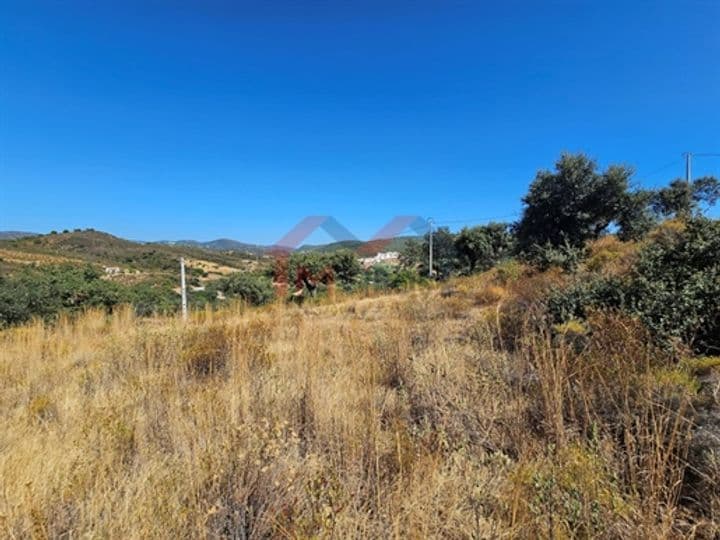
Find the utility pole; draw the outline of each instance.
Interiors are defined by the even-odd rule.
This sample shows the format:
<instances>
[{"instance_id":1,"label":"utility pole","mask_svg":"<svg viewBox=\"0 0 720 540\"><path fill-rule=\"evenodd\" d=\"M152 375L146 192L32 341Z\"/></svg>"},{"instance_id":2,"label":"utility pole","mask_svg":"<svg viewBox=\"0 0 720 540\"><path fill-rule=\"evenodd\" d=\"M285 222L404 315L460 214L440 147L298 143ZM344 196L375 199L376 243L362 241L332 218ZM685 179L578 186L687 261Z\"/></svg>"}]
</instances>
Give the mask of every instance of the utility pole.
<instances>
[{"instance_id":1,"label":"utility pole","mask_svg":"<svg viewBox=\"0 0 720 540\"><path fill-rule=\"evenodd\" d=\"M180 258L181 282L181 291L182 313L182 317L185 322L188 316L187 299L186 277L185 268L185 262L183 257Z\"/></svg>"},{"instance_id":2,"label":"utility pole","mask_svg":"<svg viewBox=\"0 0 720 540\"><path fill-rule=\"evenodd\" d=\"M429 265L428 274L431 279L433 276L433 222L432 218L428 218L427 223L428 221L429 233Z\"/></svg>"},{"instance_id":3,"label":"utility pole","mask_svg":"<svg viewBox=\"0 0 720 540\"><path fill-rule=\"evenodd\" d=\"M686 160L686 181L688 185L691 183L692 179L692 158L693 154L690 152L686 152L683 154Z\"/></svg>"},{"instance_id":4,"label":"utility pole","mask_svg":"<svg viewBox=\"0 0 720 540\"><path fill-rule=\"evenodd\" d=\"M687 183L690 184L692 181L692 161L693 157L720 157L720 153L703 153L685 152L682 154L686 161L686 171L685 178Z\"/></svg>"}]
</instances>

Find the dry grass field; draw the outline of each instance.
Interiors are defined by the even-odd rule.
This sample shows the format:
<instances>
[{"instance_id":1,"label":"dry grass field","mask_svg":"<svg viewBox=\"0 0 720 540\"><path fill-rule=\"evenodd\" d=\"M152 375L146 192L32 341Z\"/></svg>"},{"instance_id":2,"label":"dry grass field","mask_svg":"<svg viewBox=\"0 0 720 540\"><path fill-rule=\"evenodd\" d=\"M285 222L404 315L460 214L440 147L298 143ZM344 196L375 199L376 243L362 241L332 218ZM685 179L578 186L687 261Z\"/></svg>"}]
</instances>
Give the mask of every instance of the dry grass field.
<instances>
[{"instance_id":1,"label":"dry grass field","mask_svg":"<svg viewBox=\"0 0 720 540\"><path fill-rule=\"evenodd\" d=\"M503 306L555 277L509 282L491 273L458 281L446 288L424 289L374 298L346 298L336 303L194 313L187 325L175 318L136 319L128 309L109 316L97 311L50 326L37 323L0 332L0 535L9 538L424 538L584 537L633 538L713 537L718 534L718 499L707 490L701 505L689 490L686 462L692 438L694 404L702 390L691 372L668 354L653 348L637 323L611 314L595 314L587 327L549 330L533 322L531 310L521 314ZM700 490L707 478L700 475L693 486Z\"/></svg>"}]
</instances>

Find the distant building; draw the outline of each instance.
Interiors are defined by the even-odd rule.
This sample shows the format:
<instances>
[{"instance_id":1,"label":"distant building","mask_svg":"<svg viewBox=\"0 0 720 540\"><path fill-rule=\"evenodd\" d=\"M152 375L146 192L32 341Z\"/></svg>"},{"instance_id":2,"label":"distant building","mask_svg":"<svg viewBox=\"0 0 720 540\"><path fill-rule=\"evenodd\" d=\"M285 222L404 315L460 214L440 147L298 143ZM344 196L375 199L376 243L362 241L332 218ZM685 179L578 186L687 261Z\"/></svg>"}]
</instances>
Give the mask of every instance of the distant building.
<instances>
[{"instance_id":1,"label":"distant building","mask_svg":"<svg viewBox=\"0 0 720 540\"><path fill-rule=\"evenodd\" d=\"M364 257L359 259L363 267L368 268L376 265L381 263L390 264L397 264L399 261L399 252L392 251L390 252L381 252L372 257Z\"/></svg>"}]
</instances>

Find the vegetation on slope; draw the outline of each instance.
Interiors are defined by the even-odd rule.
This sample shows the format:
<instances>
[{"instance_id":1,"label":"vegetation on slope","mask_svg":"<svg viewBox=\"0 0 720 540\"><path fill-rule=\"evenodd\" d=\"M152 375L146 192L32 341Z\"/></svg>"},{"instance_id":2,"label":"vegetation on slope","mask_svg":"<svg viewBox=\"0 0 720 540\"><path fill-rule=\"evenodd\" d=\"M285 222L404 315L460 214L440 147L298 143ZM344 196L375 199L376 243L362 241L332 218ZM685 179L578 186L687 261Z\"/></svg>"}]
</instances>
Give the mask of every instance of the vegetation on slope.
<instances>
[{"instance_id":1,"label":"vegetation on slope","mask_svg":"<svg viewBox=\"0 0 720 540\"><path fill-rule=\"evenodd\" d=\"M81 260L85 262L124 267L134 270L154 270L177 271L179 257L200 259L223 265L240 268L251 258L247 255L225 253L186 246L174 246L162 244L140 243L119 238L106 233L92 230L77 230L72 232L56 233L5 241L0 241L0 248L11 249L15 251L40 255L59 255Z\"/></svg>"},{"instance_id":2,"label":"vegetation on slope","mask_svg":"<svg viewBox=\"0 0 720 540\"><path fill-rule=\"evenodd\" d=\"M315 270L331 266L347 290L340 302L319 298L299 308L278 298L268 306L252 310L241 304L194 311L187 324L174 317L137 318L137 311L121 307L116 283L101 279L92 268L66 267L0 288L0 312L9 312L4 294L35 299L32 309L49 309L51 324L39 320L0 331L0 479L0 532L9 537L349 537L474 538L535 536L544 537L714 538L720 536L720 413L718 357L718 350L720 222L700 217L700 203L711 202L718 184L712 179L688 186L675 182L655 193L629 190L627 169L612 166L602 173L584 157L566 156L550 171L537 174L520 222L436 233L436 273L449 281L416 286L423 245L410 241L403 255L404 267L361 270L352 252L294 253L285 263ZM270 275L231 274L209 287L258 305L274 299ZM347 294L369 288L410 287L404 294L364 298Z\"/></svg>"},{"instance_id":3,"label":"vegetation on slope","mask_svg":"<svg viewBox=\"0 0 720 540\"><path fill-rule=\"evenodd\" d=\"M718 533L720 498L708 457L692 462L694 477L688 475L687 457L697 451L693 426L696 404L714 405L692 370L668 351L655 347L638 321L613 313L596 313L578 330L536 325L531 313L521 316L513 347L503 346L507 330L498 308L513 297L541 295L552 273L523 278L525 270L508 268L453 282L450 289L437 289L307 308L277 304L260 310L195 313L187 326L174 319L136 319L131 311L89 312L76 320L61 319L51 328L39 323L0 332L0 412L2 419L0 471L6 495L0 499L0 529L5 536L211 537L473 537L518 536L529 530L542 537L669 537L692 533L709 537Z\"/></svg>"}]
</instances>

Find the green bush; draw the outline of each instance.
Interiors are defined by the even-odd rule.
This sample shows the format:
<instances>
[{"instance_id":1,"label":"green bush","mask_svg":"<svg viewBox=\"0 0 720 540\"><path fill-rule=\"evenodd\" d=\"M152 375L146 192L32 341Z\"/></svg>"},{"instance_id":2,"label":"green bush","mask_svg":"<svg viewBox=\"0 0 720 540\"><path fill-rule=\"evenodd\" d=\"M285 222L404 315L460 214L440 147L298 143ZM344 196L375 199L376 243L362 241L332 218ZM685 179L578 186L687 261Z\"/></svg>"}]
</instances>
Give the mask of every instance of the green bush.
<instances>
[{"instance_id":1,"label":"green bush","mask_svg":"<svg viewBox=\"0 0 720 540\"><path fill-rule=\"evenodd\" d=\"M720 352L720 243L720 220L696 218L688 221L686 228L673 237L660 239L647 245L640 253L628 289L631 308L655 334L666 340L679 339L690 345L699 352Z\"/></svg>"},{"instance_id":2,"label":"green bush","mask_svg":"<svg viewBox=\"0 0 720 540\"><path fill-rule=\"evenodd\" d=\"M126 301L132 304L137 315L144 317L159 314L167 314L172 313L178 310L180 306L180 296L172 290L172 284L159 282L141 282L129 288L126 292Z\"/></svg>"},{"instance_id":3,"label":"green bush","mask_svg":"<svg viewBox=\"0 0 720 540\"><path fill-rule=\"evenodd\" d=\"M626 286L617 278L596 278L590 279L581 279L566 287L554 289L547 300L548 310L554 322L559 324L586 318L590 309L597 308L615 308L620 309L626 306Z\"/></svg>"},{"instance_id":4,"label":"green bush","mask_svg":"<svg viewBox=\"0 0 720 540\"><path fill-rule=\"evenodd\" d=\"M401 289L415 284L419 284L427 281L414 269L406 268L384 264L377 264L366 270L364 274L364 283L376 289Z\"/></svg>"},{"instance_id":5,"label":"green bush","mask_svg":"<svg viewBox=\"0 0 720 540\"><path fill-rule=\"evenodd\" d=\"M70 265L59 265L39 268L28 267L11 277L0 277L0 327L23 323L33 317L51 318L61 312L73 312L89 307L103 307L109 310L125 300L123 288L118 284L100 279L100 273L91 266L82 267Z\"/></svg>"},{"instance_id":6,"label":"green bush","mask_svg":"<svg viewBox=\"0 0 720 540\"><path fill-rule=\"evenodd\" d=\"M558 267L570 272L575 271L586 256L586 249L583 247L573 246L566 242L558 245L553 245L549 243L541 245L534 245L525 252L525 257L528 262L539 269L543 271L553 267Z\"/></svg>"},{"instance_id":7,"label":"green bush","mask_svg":"<svg viewBox=\"0 0 720 540\"><path fill-rule=\"evenodd\" d=\"M356 253L347 249L340 249L331 252L309 251L298 251L292 253L287 261L286 276L290 283L294 283L299 269L304 268L309 272L311 276L318 277L330 270L337 285L346 290L351 290L358 282L362 269Z\"/></svg>"},{"instance_id":8,"label":"green bush","mask_svg":"<svg viewBox=\"0 0 720 540\"><path fill-rule=\"evenodd\" d=\"M590 308L618 308L638 317L657 339L665 343L682 342L702 353L715 353L720 350L720 231L720 221L696 217L688 222L686 226L670 235L658 235L642 249L629 275L624 278L582 276L571 286L553 291L547 299L547 307L556 323L585 317Z\"/></svg>"},{"instance_id":9,"label":"green bush","mask_svg":"<svg viewBox=\"0 0 720 540\"><path fill-rule=\"evenodd\" d=\"M228 297L239 298L252 305L261 305L271 301L274 296L274 291L271 280L264 276L255 274L245 273L235 273L223 278L216 287Z\"/></svg>"}]
</instances>

